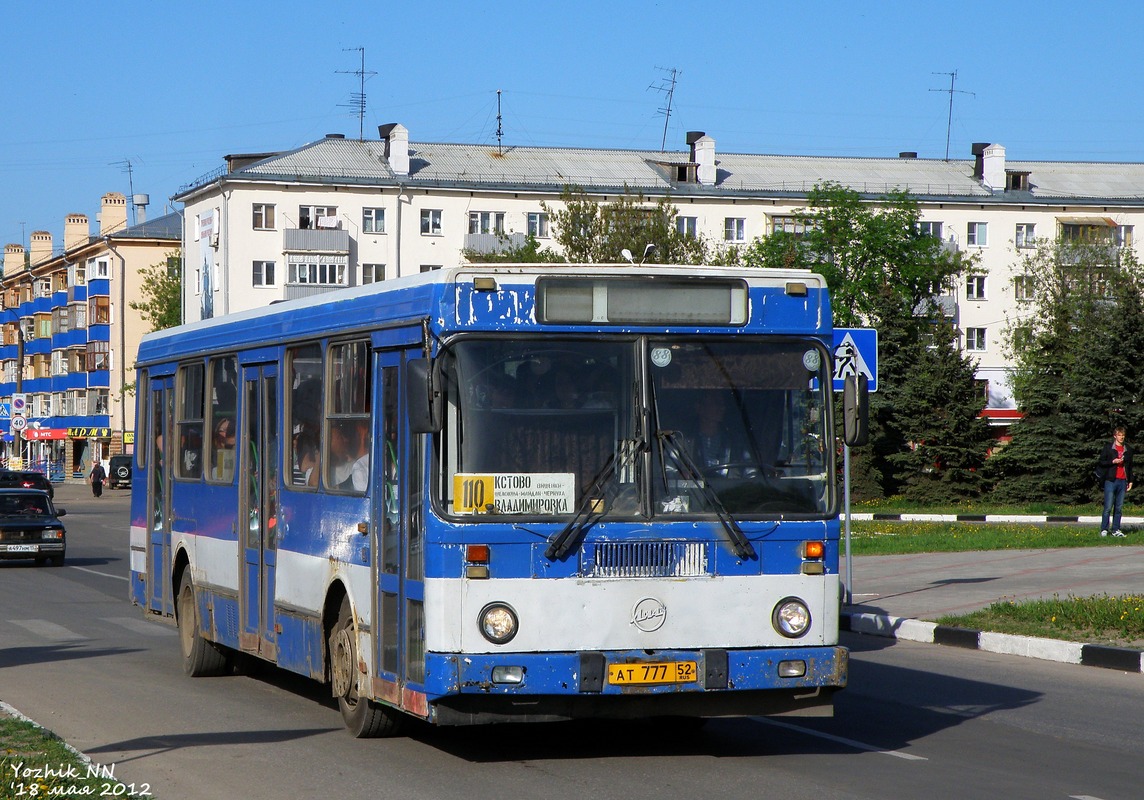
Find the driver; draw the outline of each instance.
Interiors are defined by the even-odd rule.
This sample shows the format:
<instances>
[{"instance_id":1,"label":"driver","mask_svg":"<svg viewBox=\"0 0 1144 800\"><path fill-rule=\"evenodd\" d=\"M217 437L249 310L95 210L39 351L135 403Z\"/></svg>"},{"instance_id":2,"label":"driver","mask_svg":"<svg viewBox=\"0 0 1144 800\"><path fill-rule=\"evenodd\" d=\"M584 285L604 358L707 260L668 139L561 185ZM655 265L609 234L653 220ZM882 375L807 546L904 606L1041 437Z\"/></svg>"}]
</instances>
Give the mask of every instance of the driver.
<instances>
[{"instance_id":1,"label":"driver","mask_svg":"<svg viewBox=\"0 0 1144 800\"><path fill-rule=\"evenodd\" d=\"M698 421L698 428L694 433L686 437L691 458L704 474L729 477L729 466L737 467L740 472L745 463L753 463L754 459L746 446L740 429L739 436L726 421L726 397L707 397L701 393L694 398L692 418ZM757 470L752 469L749 474L757 474Z\"/></svg>"}]
</instances>

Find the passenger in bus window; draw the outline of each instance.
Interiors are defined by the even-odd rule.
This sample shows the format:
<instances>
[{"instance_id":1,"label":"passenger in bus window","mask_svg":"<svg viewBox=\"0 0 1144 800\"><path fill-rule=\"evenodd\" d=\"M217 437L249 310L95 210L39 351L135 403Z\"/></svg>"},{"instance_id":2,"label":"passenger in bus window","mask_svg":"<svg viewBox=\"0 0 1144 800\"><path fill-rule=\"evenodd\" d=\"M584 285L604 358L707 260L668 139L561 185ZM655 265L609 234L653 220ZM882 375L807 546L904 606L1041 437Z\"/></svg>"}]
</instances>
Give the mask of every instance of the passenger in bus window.
<instances>
[{"instance_id":1,"label":"passenger in bus window","mask_svg":"<svg viewBox=\"0 0 1144 800\"><path fill-rule=\"evenodd\" d=\"M331 427L330 450L332 469L332 487L348 491L365 492L369 482L369 461L368 420L347 420L335 422Z\"/></svg>"},{"instance_id":2,"label":"passenger in bus window","mask_svg":"<svg viewBox=\"0 0 1144 800\"><path fill-rule=\"evenodd\" d=\"M293 484L297 486L317 486L318 479L319 453L318 439L315 432L307 428L303 428L294 438L294 459Z\"/></svg>"},{"instance_id":3,"label":"passenger in bus window","mask_svg":"<svg viewBox=\"0 0 1144 800\"><path fill-rule=\"evenodd\" d=\"M235 420L231 417L225 416L216 420L212 442L212 471L211 478L215 480L230 480L234 472L234 467L236 440Z\"/></svg>"}]
</instances>

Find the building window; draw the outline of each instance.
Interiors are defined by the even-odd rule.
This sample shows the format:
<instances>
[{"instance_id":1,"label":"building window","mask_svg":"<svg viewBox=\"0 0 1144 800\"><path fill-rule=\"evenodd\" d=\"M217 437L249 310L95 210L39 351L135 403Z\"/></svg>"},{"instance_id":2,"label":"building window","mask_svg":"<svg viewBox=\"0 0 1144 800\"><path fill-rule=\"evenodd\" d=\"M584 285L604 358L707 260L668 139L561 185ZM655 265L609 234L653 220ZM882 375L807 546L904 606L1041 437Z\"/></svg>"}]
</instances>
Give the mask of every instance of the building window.
<instances>
[{"instance_id":1,"label":"building window","mask_svg":"<svg viewBox=\"0 0 1144 800\"><path fill-rule=\"evenodd\" d=\"M1020 301L1031 301L1034 297L1034 278L1030 275L1021 275L1013 277L1014 293L1014 299Z\"/></svg>"},{"instance_id":2,"label":"building window","mask_svg":"<svg viewBox=\"0 0 1144 800\"><path fill-rule=\"evenodd\" d=\"M549 225L549 217L548 213L542 212L532 212L527 215L528 234L536 238L550 238Z\"/></svg>"},{"instance_id":3,"label":"building window","mask_svg":"<svg viewBox=\"0 0 1144 800\"><path fill-rule=\"evenodd\" d=\"M682 236L697 238L697 217L691 216L677 216L675 221L677 233Z\"/></svg>"},{"instance_id":4,"label":"building window","mask_svg":"<svg viewBox=\"0 0 1144 800\"><path fill-rule=\"evenodd\" d=\"M966 351L982 352L986 350L986 328L980 327L974 328L967 328L965 332Z\"/></svg>"},{"instance_id":5,"label":"building window","mask_svg":"<svg viewBox=\"0 0 1144 800\"><path fill-rule=\"evenodd\" d=\"M90 372L110 369L110 357L109 342L105 341L92 341L88 343L86 354L86 371Z\"/></svg>"},{"instance_id":6,"label":"building window","mask_svg":"<svg viewBox=\"0 0 1144 800\"><path fill-rule=\"evenodd\" d=\"M49 339L52 335L52 315L49 311L35 314L36 338Z\"/></svg>"},{"instance_id":7,"label":"building window","mask_svg":"<svg viewBox=\"0 0 1144 800\"><path fill-rule=\"evenodd\" d=\"M276 225L275 216L275 205L268 204L257 203L253 205L253 228L256 230L274 230Z\"/></svg>"},{"instance_id":8,"label":"building window","mask_svg":"<svg viewBox=\"0 0 1144 800\"><path fill-rule=\"evenodd\" d=\"M362 233L370 233L381 234L385 233L385 208L363 208Z\"/></svg>"},{"instance_id":9,"label":"building window","mask_svg":"<svg viewBox=\"0 0 1144 800\"><path fill-rule=\"evenodd\" d=\"M487 234L491 233L504 234L504 212L469 212L469 234Z\"/></svg>"},{"instance_id":10,"label":"building window","mask_svg":"<svg viewBox=\"0 0 1144 800\"><path fill-rule=\"evenodd\" d=\"M346 285L346 265L342 263L336 263L325 261L290 261L289 268L288 283L295 284L336 286Z\"/></svg>"},{"instance_id":11,"label":"building window","mask_svg":"<svg viewBox=\"0 0 1144 800\"><path fill-rule=\"evenodd\" d=\"M796 237L802 237L807 231L810 226L806 220L791 216L776 215L770 218L771 232L789 234Z\"/></svg>"},{"instance_id":12,"label":"building window","mask_svg":"<svg viewBox=\"0 0 1144 800\"><path fill-rule=\"evenodd\" d=\"M271 261L254 261L252 265L252 286L272 287L276 285L275 262Z\"/></svg>"},{"instance_id":13,"label":"building window","mask_svg":"<svg viewBox=\"0 0 1144 800\"><path fill-rule=\"evenodd\" d=\"M67 368L68 373L81 373L86 371L86 347L73 347L66 350Z\"/></svg>"},{"instance_id":14,"label":"building window","mask_svg":"<svg viewBox=\"0 0 1144 800\"><path fill-rule=\"evenodd\" d=\"M1015 246L1018 248L1032 248L1036 246L1035 235L1035 224L1029 223L1017 223L1015 233Z\"/></svg>"},{"instance_id":15,"label":"building window","mask_svg":"<svg viewBox=\"0 0 1144 800\"><path fill-rule=\"evenodd\" d=\"M1119 247L1130 247L1133 243L1133 225L1118 225L1115 230L1116 242Z\"/></svg>"},{"instance_id":16,"label":"building window","mask_svg":"<svg viewBox=\"0 0 1144 800\"><path fill-rule=\"evenodd\" d=\"M969 246L986 247L988 243L987 236L987 223L983 222L969 222L967 229L967 243Z\"/></svg>"},{"instance_id":17,"label":"building window","mask_svg":"<svg viewBox=\"0 0 1144 800\"><path fill-rule=\"evenodd\" d=\"M108 296L96 296L89 299L88 304L89 306L88 319L91 325L106 324L110 324L110 302Z\"/></svg>"},{"instance_id":18,"label":"building window","mask_svg":"<svg viewBox=\"0 0 1144 800\"><path fill-rule=\"evenodd\" d=\"M69 330L79 330L87 327L87 307L86 303L80 302L71 304L67 307L68 315L68 324Z\"/></svg>"},{"instance_id":19,"label":"building window","mask_svg":"<svg viewBox=\"0 0 1144 800\"><path fill-rule=\"evenodd\" d=\"M361 264L361 285L371 284L373 283L385 281L385 264Z\"/></svg>"},{"instance_id":20,"label":"building window","mask_svg":"<svg viewBox=\"0 0 1144 800\"><path fill-rule=\"evenodd\" d=\"M942 239L942 229L943 223L939 221L922 221L918 223L918 233L922 236L928 236L940 240Z\"/></svg>"},{"instance_id":21,"label":"building window","mask_svg":"<svg viewBox=\"0 0 1144 800\"><path fill-rule=\"evenodd\" d=\"M724 238L726 241L739 242L745 241L745 218L731 218L729 217L725 219L725 229Z\"/></svg>"},{"instance_id":22,"label":"building window","mask_svg":"<svg viewBox=\"0 0 1144 800\"><path fill-rule=\"evenodd\" d=\"M89 259L87 274L92 279L110 279L110 263L108 259Z\"/></svg>"},{"instance_id":23,"label":"building window","mask_svg":"<svg viewBox=\"0 0 1144 800\"><path fill-rule=\"evenodd\" d=\"M986 276L980 275L972 275L967 278L967 290L966 295L967 299L976 300L986 300Z\"/></svg>"},{"instance_id":24,"label":"building window","mask_svg":"<svg viewBox=\"0 0 1144 800\"><path fill-rule=\"evenodd\" d=\"M334 229L339 227L339 223L336 206L321 206L301 205L299 209L299 229L322 228Z\"/></svg>"},{"instance_id":25,"label":"building window","mask_svg":"<svg viewBox=\"0 0 1144 800\"><path fill-rule=\"evenodd\" d=\"M67 307L60 306L53 309L52 314L52 324L53 328L56 333L66 333L69 329L69 317Z\"/></svg>"},{"instance_id":26,"label":"building window","mask_svg":"<svg viewBox=\"0 0 1144 800\"><path fill-rule=\"evenodd\" d=\"M68 264L68 284L72 286L82 286L86 284L86 268L84 264Z\"/></svg>"},{"instance_id":27,"label":"building window","mask_svg":"<svg viewBox=\"0 0 1144 800\"><path fill-rule=\"evenodd\" d=\"M442 211L437 209L425 209L421 211L421 235L440 235L442 232Z\"/></svg>"},{"instance_id":28,"label":"building window","mask_svg":"<svg viewBox=\"0 0 1144 800\"><path fill-rule=\"evenodd\" d=\"M66 351L62 350L53 350L51 356L51 374L54 376L60 376L68 374L68 366L66 356Z\"/></svg>"},{"instance_id":29,"label":"building window","mask_svg":"<svg viewBox=\"0 0 1144 800\"><path fill-rule=\"evenodd\" d=\"M87 393L85 415L109 415L109 389L89 389Z\"/></svg>"}]
</instances>

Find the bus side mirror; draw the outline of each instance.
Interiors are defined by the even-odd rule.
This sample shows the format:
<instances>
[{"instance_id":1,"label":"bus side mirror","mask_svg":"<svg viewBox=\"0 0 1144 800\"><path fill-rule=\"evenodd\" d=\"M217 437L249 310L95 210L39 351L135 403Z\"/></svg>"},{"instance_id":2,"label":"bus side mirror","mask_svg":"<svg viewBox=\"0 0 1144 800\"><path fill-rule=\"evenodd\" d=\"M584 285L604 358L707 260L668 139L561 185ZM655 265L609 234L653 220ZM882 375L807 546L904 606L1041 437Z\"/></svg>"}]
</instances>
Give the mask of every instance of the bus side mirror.
<instances>
[{"instance_id":1,"label":"bus side mirror","mask_svg":"<svg viewBox=\"0 0 1144 800\"><path fill-rule=\"evenodd\" d=\"M866 444L869 436L869 426L868 422L869 406L868 378L862 374L856 374L845 378L843 396L843 439L846 445L852 447Z\"/></svg>"},{"instance_id":2,"label":"bus side mirror","mask_svg":"<svg viewBox=\"0 0 1144 800\"><path fill-rule=\"evenodd\" d=\"M439 375L435 375L434 362L424 357L407 361L406 384L406 404L411 432L416 433L435 433L441 430L443 423L443 399L439 386Z\"/></svg>"}]
</instances>

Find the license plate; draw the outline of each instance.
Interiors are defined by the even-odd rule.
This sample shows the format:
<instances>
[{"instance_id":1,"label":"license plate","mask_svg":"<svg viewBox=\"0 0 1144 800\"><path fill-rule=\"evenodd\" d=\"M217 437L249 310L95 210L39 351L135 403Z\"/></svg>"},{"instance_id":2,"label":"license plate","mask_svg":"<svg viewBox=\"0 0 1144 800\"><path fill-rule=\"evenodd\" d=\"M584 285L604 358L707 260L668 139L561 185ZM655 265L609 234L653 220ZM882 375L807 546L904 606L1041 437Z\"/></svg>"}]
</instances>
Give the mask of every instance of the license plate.
<instances>
[{"instance_id":1,"label":"license plate","mask_svg":"<svg viewBox=\"0 0 1144 800\"><path fill-rule=\"evenodd\" d=\"M697 678L697 661L673 661L669 662L643 662L608 664L608 684L621 686L684 683L696 682Z\"/></svg>"},{"instance_id":2,"label":"license plate","mask_svg":"<svg viewBox=\"0 0 1144 800\"><path fill-rule=\"evenodd\" d=\"M39 549L38 545L8 545L7 552L19 552L36 553Z\"/></svg>"}]
</instances>

